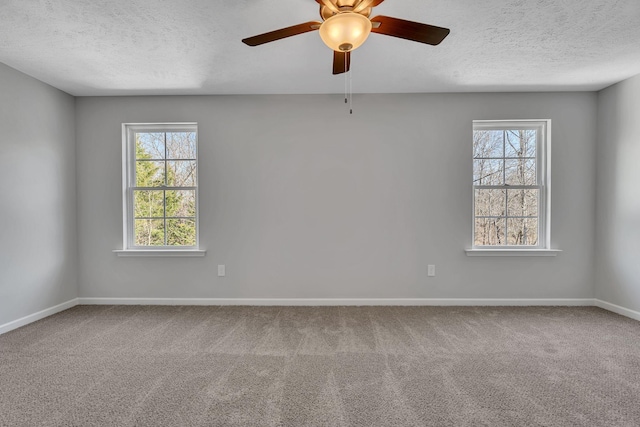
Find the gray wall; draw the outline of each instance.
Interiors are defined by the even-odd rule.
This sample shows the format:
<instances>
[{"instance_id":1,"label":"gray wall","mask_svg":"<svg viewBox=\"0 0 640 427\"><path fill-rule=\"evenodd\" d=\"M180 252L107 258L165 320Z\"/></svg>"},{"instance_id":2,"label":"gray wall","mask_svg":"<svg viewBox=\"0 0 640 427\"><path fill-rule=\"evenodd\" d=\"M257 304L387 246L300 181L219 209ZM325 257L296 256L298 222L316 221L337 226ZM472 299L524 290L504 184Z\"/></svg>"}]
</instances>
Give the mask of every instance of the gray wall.
<instances>
[{"instance_id":1,"label":"gray wall","mask_svg":"<svg viewBox=\"0 0 640 427\"><path fill-rule=\"evenodd\" d=\"M77 141L80 297L330 298L592 298L594 294L595 156L597 97L595 93L528 93L524 94L449 94L355 95L354 114L350 117L340 96L232 96L77 98ZM471 244L471 128L473 119L530 119L552 119L552 247L564 250L557 258L470 258L462 251ZM199 121L201 245L208 250L205 258L119 258L110 251L122 247L121 160L121 122L161 122L166 121ZM216 278L216 264L227 264L227 277ZM436 264L437 277L427 278L427 264Z\"/></svg>"},{"instance_id":2,"label":"gray wall","mask_svg":"<svg viewBox=\"0 0 640 427\"><path fill-rule=\"evenodd\" d=\"M598 120L597 219L596 227L597 233L596 252L597 268L597 298L633 310L640 311L640 75L599 92Z\"/></svg>"},{"instance_id":3,"label":"gray wall","mask_svg":"<svg viewBox=\"0 0 640 427\"><path fill-rule=\"evenodd\" d=\"M74 98L0 63L0 297L0 325L67 301L77 296L77 249L76 214Z\"/></svg>"}]
</instances>

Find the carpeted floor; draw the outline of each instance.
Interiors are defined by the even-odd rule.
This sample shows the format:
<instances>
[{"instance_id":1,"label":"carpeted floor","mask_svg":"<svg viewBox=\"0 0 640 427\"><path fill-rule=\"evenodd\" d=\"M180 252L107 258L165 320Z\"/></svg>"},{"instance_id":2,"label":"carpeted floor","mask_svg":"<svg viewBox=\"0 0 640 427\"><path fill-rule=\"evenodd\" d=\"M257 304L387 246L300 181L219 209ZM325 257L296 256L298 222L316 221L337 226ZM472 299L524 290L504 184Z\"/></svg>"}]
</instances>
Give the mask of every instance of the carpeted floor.
<instances>
[{"instance_id":1,"label":"carpeted floor","mask_svg":"<svg viewBox=\"0 0 640 427\"><path fill-rule=\"evenodd\" d=\"M79 306L0 336L0 426L455 426L640 426L640 323L593 307L529 307L525 308L463 307L203 307Z\"/></svg>"}]
</instances>

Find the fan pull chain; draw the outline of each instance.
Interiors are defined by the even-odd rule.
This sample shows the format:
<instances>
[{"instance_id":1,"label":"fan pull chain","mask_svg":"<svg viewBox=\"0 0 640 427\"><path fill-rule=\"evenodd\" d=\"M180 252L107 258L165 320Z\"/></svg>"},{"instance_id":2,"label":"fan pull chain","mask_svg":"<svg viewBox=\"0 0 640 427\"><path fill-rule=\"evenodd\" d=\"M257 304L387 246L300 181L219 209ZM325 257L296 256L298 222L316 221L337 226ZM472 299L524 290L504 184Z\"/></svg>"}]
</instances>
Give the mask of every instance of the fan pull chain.
<instances>
[{"instance_id":1,"label":"fan pull chain","mask_svg":"<svg viewBox=\"0 0 640 427\"><path fill-rule=\"evenodd\" d=\"M344 101L346 105L347 103L347 63L346 56L344 62L345 66L344 79L344 91L345 99Z\"/></svg>"},{"instance_id":2,"label":"fan pull chain","mask_svg":"<svg viewBox=\"0 0 640 427\"><path fill-rule=\"evenodd\" d=\"M350 70L349 73L349 88L350 108L350 114L353 114L353 100L352 81L352 70Z\"/></svg>"}]
</instances>

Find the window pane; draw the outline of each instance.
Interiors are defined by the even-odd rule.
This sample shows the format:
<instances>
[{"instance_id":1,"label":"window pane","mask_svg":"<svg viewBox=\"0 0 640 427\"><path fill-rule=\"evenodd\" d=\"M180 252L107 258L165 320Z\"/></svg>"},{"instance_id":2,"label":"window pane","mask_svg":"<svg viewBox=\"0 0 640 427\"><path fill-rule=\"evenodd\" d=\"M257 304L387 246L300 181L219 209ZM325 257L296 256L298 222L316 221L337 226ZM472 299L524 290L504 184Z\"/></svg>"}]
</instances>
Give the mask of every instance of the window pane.
<instances>
[{"instance_id":1,"label":"window pane","mask_svg":"<svg viewBox=\"0 0 640 427\"><path fill-rule=\"evenodd\" d=\"M134 190L134 214L135 218L146 217L162 218L164 216L163 197L163 190Z\"/></svg>"},{"instance_id":2,"label":"window pane","mask_svg":"<svg viewBox=\"0 0 640 427\"><path fill-rule=\"evenodd\" d=\"M194 187L196 186L196 161L167 161L167 182L168 186L177 187L185 186Z\"/></svg>"},{"instance_id":3,"label":"window pane","mask_svg":"<svg viewBox=\"0 0 640 427\"><path fill-rule=\"evenodd\" d=\"M197 235L196 225L197 211L197 160L197 130L195 125L185 123L176 125L159 123L142 125L132 124L125 124L126 143L125 150L126 162L124 166L127 172L127 188L125 204L125 230L132 230L132 235L127 237L127 242L136 247L155 246L171 246L181 249L187 249L196 245Z\"/></svg>"},{"instance_id":4,"label":"window pane","mask_svg":"<svg viewBox=\"0 0 640 427\"><path fill-rule=\"evenodd\" d=\"M167 217L195 217L195 190L166 190L166 213Z\"/></svg>"},{"instance_id":5,"label":"window pane","mask_svg":"<svg viewBox=\"0 0 640 427\"><path fill-rule=\"evenodd\" d=\"M534 246L538 244L538 222L537 218L510 218L508 221L508 245L519 245Z\"/></svg>"},{"instance_id":6,"label":"window pane","mask_svg":"<svg viewBox=\"0 0 640 427\"><path fill-rule=\"evenodd\" d=\"M135 242L135 246L164 246L164 220L160 219L156 219L152 220L148 219L136 219L134 224Z\"/></svg>"},{"instance_id":7,"label":"window pane","mask_svg":"<svg viewBox=\"0 0 640 427\"><path fill-rule=\"evenodd\" d=\"M508 204L508 216L526 216L537 217L538 213L539 189L519 189L517 190L507 190Z\"/></svg>"},{"instance_id":8,"label":"window pane","mask_svg":"<svg viewBox=\"0 0 640 427\"><path fill-rule=\"evenodd\" d=\"M196 233L195 220L187 219L167 219L167 245L172 246L196 246Z\"/></svg>"},{"instance_id":9,"label":"window pane","mask_svg":"<svg viewBox=\"0 0 640 427\"><path fill-rule=\"evenodd\" d=\"M501 218L477 218L475 221L475 246L488 246L505 245L505 219Z\"/></svg>"},{"instance_id":10,"label":"window pane","mask_svg":"<svg viewBox=\"0 0 640 427\"><path fill-rule=\"evenodd\" d=\"M545 195L546 175L538 174L545 152L539 150L546 144L545 137L546 121L530 121L474 121L473 142L474 228L474 246L538 246L540 239L539 234L546 235L546 230L539 231L540 224L548 224L541 216L545 214L542 205Z\"/></svg>"},{"instance_id":11,"label":"window pane","mask_svg":"<svg viewBox=\"0 0 640 427\"><path fill-rule=\"evenodd\" d=\"M164 161L136 161L136 187L157 187L165 185L165 177L164 173L165 163Z\"/></svg>"},{"instance_id":12,"label":"window pane","mask_svg":"<svg viewBox=\"0 0 640 427\"><path fill-rule=\"evenodd\" d=\"M536 163L535 159L509 159L505 161L505 172L506 184L511 185L536 185Z\"/></svg>"},{"instance_id":13,"label":"window pane","mask_svg":"<svg viewBox=\"0 0 640 427\"><path fill-rule=\"evenodd\" d=\"M506 200L506 190L490 189L475 189L475 216L505 216Z\"/></svg>"},{"instance_id":14,"label":"window pane","mask_svg":"<svg viewBox=\"0 0 640 427\"><path fill-rule=\"evenodd\" d=\"M510 130L506 131L505 148L505 157L536 157L536 136L537 134L535 130L529 130L526 129L522 130Z\"/></svg>"},{"instance_id":15,"label":"window pane","mask_svg":"<svg viewBox=\"0 0 640 427\"><path fill-rule=\"evenodd\" d=\"M167 158L172 159L196 159L196 136L195 132L172 132L166 134L167 140L166 142L167 146Z\"/></svg>"},{"instance_id":16,"label":"window pane","mask_svg":"<svg viewBox=\"0 0 640 427\"><path fill-rule=\"evenodd\" d=\"M136 159L165 159L165 152L164 133L136 133Z\"/></svg>"},{"instance_id":17,"label":"window pane","mask_svg":"<svg viewBox=\"0 0 640 427\"><path fill-rule=\"evenodd\" d=\"M503 172L504 160L484 159L474 160L474 185L503 185Z\"/></svg>"},{"instance_id":18,"label":"window pane","mask_svg":"<svg viewBox=\"0 0 640 427\"><path fill-rule=\"evenodd\" d=\"M477 130L473 132L474 140L474 158L488 157L495 158L499 158L504 156L503 145L503 130Z\"/></svg>"}]
</instances>

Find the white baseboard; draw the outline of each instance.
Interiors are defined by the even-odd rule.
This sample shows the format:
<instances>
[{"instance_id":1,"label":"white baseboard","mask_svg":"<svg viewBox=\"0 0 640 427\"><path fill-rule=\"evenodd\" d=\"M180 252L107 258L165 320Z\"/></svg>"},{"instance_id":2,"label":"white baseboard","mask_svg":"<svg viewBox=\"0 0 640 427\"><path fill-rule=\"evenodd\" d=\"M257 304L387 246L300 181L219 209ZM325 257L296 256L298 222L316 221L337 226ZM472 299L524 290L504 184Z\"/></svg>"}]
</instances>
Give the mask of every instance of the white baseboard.
<instances>
[{"instance_id":1,"label":"white baseboard","mask_svg":"<svg viewBox=\"0 0 640 427\"><path fill-rule=\"evenodd\" d=\"M583 299L482 299L456 298L450 299L428 298L396 298L386 299L366 298L362 299L356 298L352 299L328 298L78 298L78 304L89 305L195 305L208 306L235 305L258 306L594 306L594 300L589 298Z\"/></svg>"},{"instance_id":2,"label":"white baseboard","mask_svg":"<svg viewBox=\"0 0 640 427\"><path fill-rule=\"evenodd\" d=\"M612 312L634 319L640 321L640 312L636 311L604 301L595 298L595 306L599 307Z\"/></svg>"},{"instance_id":3,"label":"white baseboard","mask_svg":"<svg viewBox=\"0 0 640 427\"><path fill-rule=\"evenodd\" d=\"M596 306L615 313L640 321L640 312L629 309L597 299L584 298L580 299L499 299L469 298L417 298L377 299L299 298L165 298L76 298L63 303L7 323L0 326L0 335L78 305L154 305L229 306L233 305L260 306Z\"/></svg>"},{"instance_id":4,"label":"white baseboard","mask_svg":"<svg viewBox=\"0 0 640 427\"><path fill-rule=\"evenodd\" d=\"M55 306L40 311L13 321L0 325L0 335L10 331L42 319L75 306L78 305L78 298L73 299Z\"/></svg>"}]
</instances>

